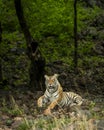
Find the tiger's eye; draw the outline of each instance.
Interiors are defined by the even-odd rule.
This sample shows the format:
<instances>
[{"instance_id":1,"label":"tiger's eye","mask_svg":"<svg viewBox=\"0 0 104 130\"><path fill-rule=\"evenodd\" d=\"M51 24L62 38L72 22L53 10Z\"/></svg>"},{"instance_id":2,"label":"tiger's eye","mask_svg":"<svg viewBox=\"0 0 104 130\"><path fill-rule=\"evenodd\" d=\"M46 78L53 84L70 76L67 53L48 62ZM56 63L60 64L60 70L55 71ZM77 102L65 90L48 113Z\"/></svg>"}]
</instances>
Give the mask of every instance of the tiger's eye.
<instances>
[{"instance_id":1,"label":"tiger's eye","mask_svg":"<svg viewBox=\"0 0 104 130\"><path fill-rule=\"evenodd\" d=\"M55 80L56 79L52 79L53 83Z\"/></svg>"}]
</instances>

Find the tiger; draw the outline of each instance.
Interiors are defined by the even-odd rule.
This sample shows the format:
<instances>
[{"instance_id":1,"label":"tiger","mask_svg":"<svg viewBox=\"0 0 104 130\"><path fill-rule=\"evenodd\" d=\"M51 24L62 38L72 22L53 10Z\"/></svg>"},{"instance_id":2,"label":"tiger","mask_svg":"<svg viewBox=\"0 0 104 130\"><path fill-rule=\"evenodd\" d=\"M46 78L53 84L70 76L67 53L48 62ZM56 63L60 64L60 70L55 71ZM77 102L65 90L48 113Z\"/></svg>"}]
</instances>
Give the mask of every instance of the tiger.
<instances>
[{"instance_id":1,"label":"tiger","mask_svg":"<svg viewBox=\"0 0 104 130\"><path fill-rule=\"evenodd\" d=\"M47 115L51 114L51 110L54 109L55 106L57 105L62 107L65 106L70 106L68 107L76 106L80 106L82 104L83 100L81 96L73 92L69 92L63 91L63 89L59 81L58 82L58 77L59 75L57 74L55 74L51 76L45 75L44 78L45 76L45 81L46 89L44 93L44 95L42 95L42 96L38 98L37 103L38 107L43 107L43 105L49 104L47 108L44 110L44 114Z\"/></svg>"}]
</instances>

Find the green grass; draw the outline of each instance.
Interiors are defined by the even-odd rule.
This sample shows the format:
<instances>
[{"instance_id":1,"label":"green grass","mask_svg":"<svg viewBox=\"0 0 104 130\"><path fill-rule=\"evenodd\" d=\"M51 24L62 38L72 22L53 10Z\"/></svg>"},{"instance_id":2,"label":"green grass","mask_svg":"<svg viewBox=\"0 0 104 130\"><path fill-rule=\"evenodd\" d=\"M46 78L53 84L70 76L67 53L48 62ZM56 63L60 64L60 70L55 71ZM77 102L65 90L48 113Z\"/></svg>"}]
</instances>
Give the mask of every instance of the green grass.
<instances>
[{"instance_id":1,"label":"green grass","mask_svg":"<svg viewBox=\"0 0 104 130\"><path fill-rule=\"evenodd\" d=\"M24 113L22 109L18 106L13 96L10 95L10 103L11 101L10 105L8 105L5 99L3 99L2 104L3 107L1 108L2 112L8 114L6 115L15 116L19 116L23 114Z\"/></svg>"},{"instance_id":2,"label":"green grass","mask_svg":"<svg viewBox=\"0 0 104 130\"><path fill-rule=\"evenodd\" d=\"M16 116L21 118L21 122L18 126L16 130L64 130L66 127L70 129L69 130L73 127L75 126L75 129L73 128L75 130L88 130L86 129L92 130L96 130L96 128L93 129L93 123L91 123L92 118L93 119L98 120L103 118L99 115L99 113L94 112L93 109L96 105L96 103L92 101L89 103L87 107L89 108L88 111L90 112L90 116L85 113L84 113L83 109L77 108L77 109L75 108L69 111L68 113L63 109L59 111L58 110L53 112L51 116L46 116L42 114L38 114L40 113L38 109L36 108L34 108L34 110L35 112L33 116L31 112L32 118L28 118L28 115L26 115L25 111L21 110L20 106L18 106L13 96L10 96L11 106L9 109L7 106L7 104L5 100L2 101L3 110L2 108L1 110L2 112L10 116L12 118L10 118L6 121L6 125L10 127L13 122L12 116L13 118L13 116L17 117ZM102 115L104 111L102 108ZM76 113L73 113L74 112Z\"/></svg>"}]
</instances>

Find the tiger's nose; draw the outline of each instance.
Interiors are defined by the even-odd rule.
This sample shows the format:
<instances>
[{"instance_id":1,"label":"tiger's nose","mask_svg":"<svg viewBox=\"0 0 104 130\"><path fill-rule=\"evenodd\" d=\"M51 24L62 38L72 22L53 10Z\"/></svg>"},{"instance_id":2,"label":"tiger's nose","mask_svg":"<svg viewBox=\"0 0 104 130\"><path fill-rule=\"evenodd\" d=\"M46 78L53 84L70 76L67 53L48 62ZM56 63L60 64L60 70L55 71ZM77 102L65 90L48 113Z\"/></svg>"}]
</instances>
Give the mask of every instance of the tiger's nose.
<instances>
[{"instance_id":1,"label":"tiger's nose","mask_svg":"<svg viewBox=\"0 0 104 130\"><path fill-rule=\"evenodd\" d=\"M52 87L52 84L49 84L50 87Z\"/></svg>"}]
</instances>

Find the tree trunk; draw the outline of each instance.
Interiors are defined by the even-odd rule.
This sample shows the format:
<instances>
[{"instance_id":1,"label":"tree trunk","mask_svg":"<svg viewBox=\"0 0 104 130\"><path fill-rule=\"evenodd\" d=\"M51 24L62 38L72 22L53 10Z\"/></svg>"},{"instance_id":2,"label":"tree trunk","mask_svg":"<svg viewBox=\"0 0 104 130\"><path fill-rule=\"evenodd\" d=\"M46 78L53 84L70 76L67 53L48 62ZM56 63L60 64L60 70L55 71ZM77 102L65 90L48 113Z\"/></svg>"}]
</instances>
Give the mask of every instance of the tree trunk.
<instances>
[{"instance_id":1,"label":"tree trunk","mask_svg":"<svg viewBox=\"0 0 104 130\"><path fill-rule=\"evenodd\" d=\"M1 83L3 79L2 70L2 62L1 53L0 56L0 81ZM0 45L2 41L2 32L1 21L0 23Z\"/></svg>"},{"instance_id":2,"label":"tree trunk","mask_svg":"<svg viewBox=\"0 0 104 130\"><path fill-rule=\"evenodd\" d=\"M24 34L25 40L26 38L27 48L27 54L30 60L31 60L30 69L29 74L30 72L30 87L34 87L36 91L37 90L43 90L44 88L43 82L44 80L44 76L43 76L44 74L45 60L42 56L40 51L39 50L39 43L33 39L31 35L25 19L22 6L21 5L21 0L14 0L16 12L19 22L19 23Z\"/></svg>"},{"instance_id":3,"label":"tree trunk","mask_svg":"<svg viewBox=\"0 0 104 130\"><path fill-rule=\"evenodd\" d=\"M74 62L75 72L77 72L78 60L78 47L77 34L77 0L74 0Z\"/></svg>"}]
</instances>

